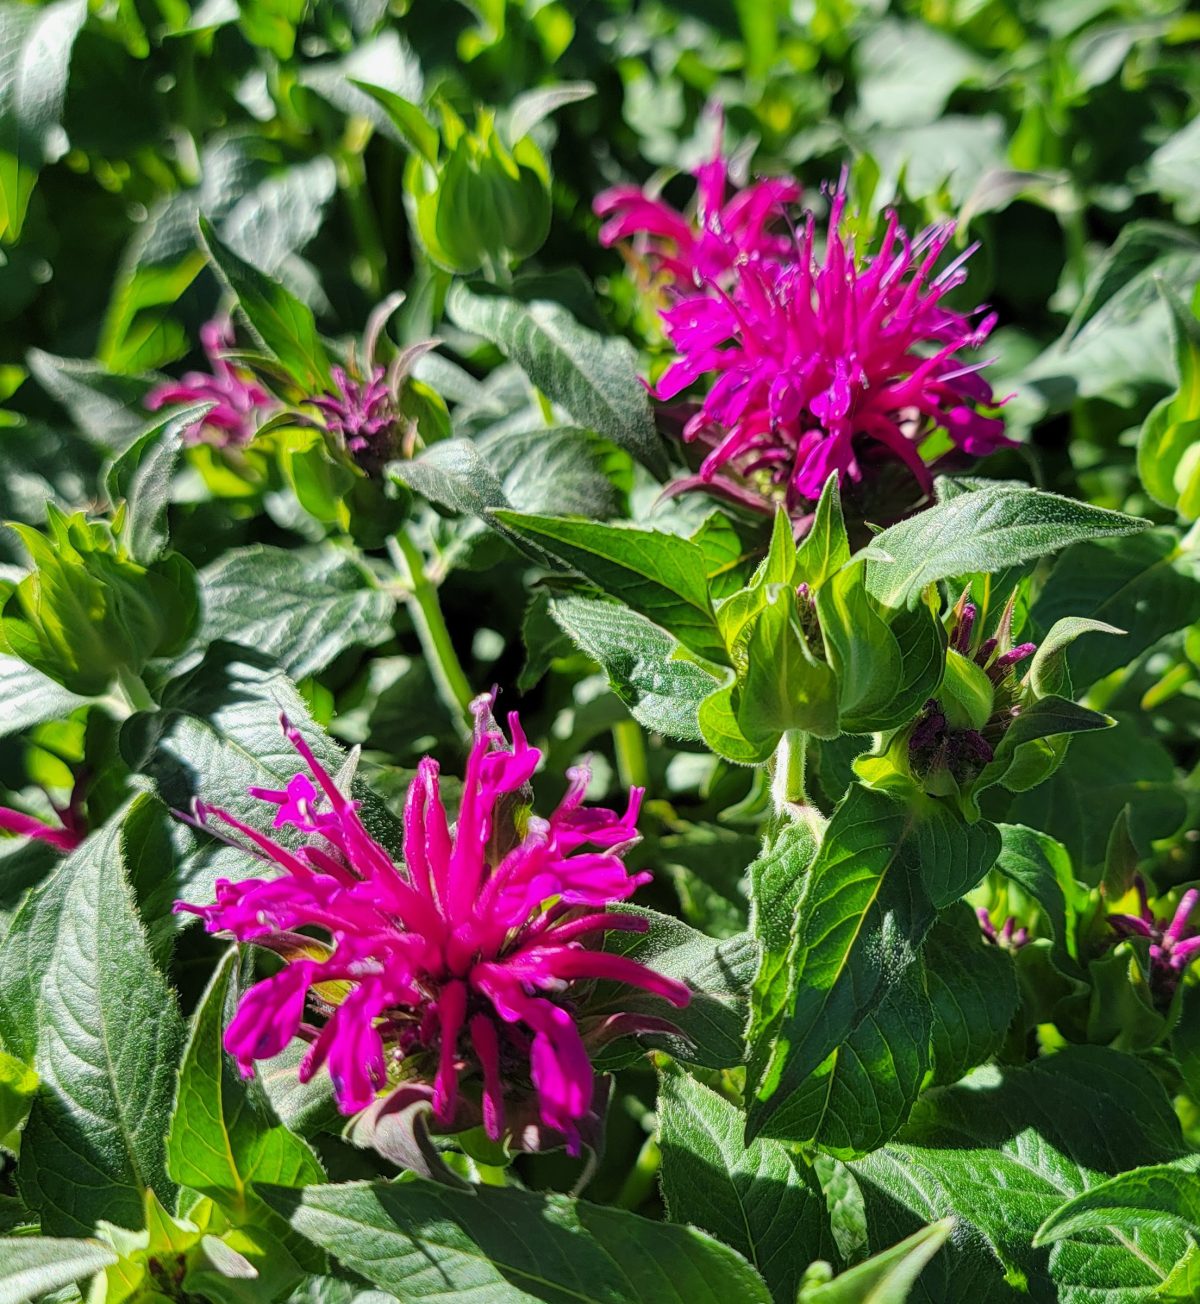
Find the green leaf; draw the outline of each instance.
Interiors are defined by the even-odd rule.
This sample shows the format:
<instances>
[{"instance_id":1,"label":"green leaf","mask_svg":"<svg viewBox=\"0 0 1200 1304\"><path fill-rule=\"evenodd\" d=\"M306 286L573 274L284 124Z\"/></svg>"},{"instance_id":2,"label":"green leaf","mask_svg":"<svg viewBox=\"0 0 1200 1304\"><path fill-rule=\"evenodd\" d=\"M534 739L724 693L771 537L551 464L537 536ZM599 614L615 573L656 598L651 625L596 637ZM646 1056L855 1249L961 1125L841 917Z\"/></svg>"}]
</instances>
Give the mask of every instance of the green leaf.
<instances>
[{"instance_id":1,"label":"green leaf","mask_svg":"<svg viewBox=\"0 0 1200 1304\"><path fill-rule=\"evenodd\" d=\"M1058 559L1033 605L1032 620L1043 629L1071 616L1083 616L1128 631L1120 640L1087 632L1075 642L1067 653L1073 686L1081 691L1140 655L1168 634L1192 625L1200 608L1200 549L1194 543L1182 542L1177 531L1159 528L1131 538L1078 544Z\"/></svg>"},{"instance_id":2,"label":"green leaf","mask_svg":"<svg viewBox=\"0 0 1200 1304\"><path fill-rule=\"evenodd\" d=\"M839 1159L849 1159L878 1148L891 1138L908 1117L929 1072L932 1017L919 958L885 987L846 1040L802 1083L779 1101L768 1125L770 1135L813 1143Z\"/></svg>"},{"instance_id":3,"label":"green leaf","mask_svg":"<svg viewBox=\"0 0 1200 1304\"><path fill-rule=\"evenodd\" d=\"M120 532L121 543L135 561L147 566L160 557L168 545L167 515L173 474L182 449L181 433L211 409L212 403L192 405L157 421L114 460L105 477L105 490L114 509L124 503L124 516Z\"/></svg>"},{"instance_id":4,"label":"green leaf","mask_svg":"<svg viewBox=\"0 0 1200 1304\"><path fill-rule=\"evenodd\" d=\"M253 650L268 649L282 670L297 679L319 672L346 649L375 646L391 637L395 600L379 586L370 570L351 550L329 543L310 549L284 549L259 544L230 550L200 573L204 612L198 636L205 645L221 638Z\"/></svg>"},{"instance_id":5,"label":"green leaf","mask_svg":"<svg viewBox=\"0 0 1200 1304\"><path fill-rule=\"evenodd\" d=\"M665 976L685 982L693 993L689 1005L678 1010L660 998L625 985L599 982L580 1011L580 1019L598 1026L613 1015L627 1012L667 1019L679 1032L645 1034L637 1039L645 1045L665 1050L683 1062L718 1069L742 1063L744 1056L743 1030L745 1026L748 992L757 958L753 941L745 932L718 942L671 916L638 907L621 907L650 921L645 933L611 933L605 949L628 957ZM595 1057L601 1068L616 1068L640 1058L636 1043L625 1038Z\"/></svg>"},{"instance_id":6,"label":"green leaf","mask_svg":"<svg viewBox=\"0 0 1200 1304\"><path fill-rule=\"evenodd\" d=\"M508 506L508 500L493 468L484 457L475 442L467 439L450 439L435 443L413 460L393 465L391 472L395 478L423 497L452 511L483 516L494 508Z\"/></svg>"},{"instance_id":7,"label":"green leaf","mask_svg":"<svg viewBox=\"0 0 1200 1304\"><path fill-rule=\"evenodd\" d=\"M0 1148L11 1148L14 1140L14 1134L29 1113L38 1084L37 1074L24 1062L0 1050Z\"/></svg>"},{"instance_id":8,"label":"green leaf","mask_svg":"<svg viewBox=\"0 0 1200 1304\"><path fill-rule=\"evenodd\" d=\"M1159 403L1147 417L1139 437L1137 457L1138 473L1148 493L1163 506L1174 509L1187 520L1194 520L1200 513L1200 462L1197 457L1200 440L1200 323L1195 314L1184 306L1165 283L1160 282L1158 289L1170 312L1179 385L1176 393Z\"/></svg>"},{"instance_id":9,"label":"green leaf","mask_svg":"<svg viewBox=\"0 0 1200 1304\"><path fill-rule=\"evenodd\" d=\"M200 232L214 265L235 296L255 335L308 394L332 389L329 359L317 330L312 310L281 285L244 260L219 238L208 220L200 217Z\"/></svg>"},{"instance_id":10,"label":"green leaf","mask_svg":"<svg viewBox=\"0 0 1200 1304\"><path fill-rule=\"evenodd\" d=\"M1067 889L1074 895L1075 883L1070 857L1064 847L1048 834L1018 825L1000 824L1001 848L996 864L997 871L1010 879L1038 904L1049 927L1053 961L1061 972L1070 977L1082 976L1076 955L1073 911L1069 910Z\"/></svg>"},{"instance_id":11,"label":"green leaf","mask_svg":"<svg viewBox=\"0 0 1200 1304\"><path fill-rule=\"evenodd\" d=\"M620 603L574 595L551 598L547 607L555 622L585 654L597 662L608 675L610 686L642 726L672 738L699 741L701 736L696 711L714 687L714 677L689 660L676 657L681 645L654 623Z\"/></svg>"},{"instance_id":12,"label":"green leaf","mask_svg":"<svg viewBox=\"0 0 1200 1304\"><path fill-rule=\"evenodd\" d=\"M708 592L707 569L703 551L689 540L662 532L568 518L522 514L501 509L492 515L514 534L560 560L612 596L675 635L686 646L704 657L725 659L725 645L717 628Z\"/></svg>"},{"instance_id":13,"label":"green leaf","mask_svg":"<svg viewBox=\"0 0 1200 1304\"><path fill-rule=\"evenodd\" d=\"M1111 717L1056 696L1047 696L1025 706L1009 726L996 749L994 758L985 768L976 780L975 791L980 792L992 784L1001 783L1013 790L1020 791L1043 782L1062 755L1047 749L1044 759L1035 758L1028 771L1023 771L1023 759L1030 750L1028 745L1046 739L1111 728L1114 722Z\"/></svg>"},{"instance_id":14,"label":"green leaf","mask_svg":"<svg viewBox=\"0 0 1200 1304\"><path fill-rule=\"evenodd\" d=\"M872 1248L883 1247L918 1224L953 1215L960 1223L952 1245L921 1278L912 1299L937 1304L948 1299L992 1300L1011 1297L1003 1281L1026 1287L1032 1297L1082 1304L1101 1298L1127 1304L1150 1299L1188 1249L1189 1239L1182 1231L1136 1228L1119 1236L1099 1232L1083 1244L1064 1242L1048 1250L1032 1246L1038 1227L1065 1202L1113 1174L1144 1164L1170 1163L1182 1156L1182 1137L1169 1101L1151 1071L1133 1058L1106 1048L1068 1047L1022 1068L981 1068L959 1085L926 1095L899 1141L851 1165L866 1199Z\"/></svg>"},{"instance_id":15,"label":"green leaf","mask_svg":"<svg viewBox=\"0 0 1200 1304\"><path fill-rule=\"evenodd\" d=\"M1066 410L1077 397L1104 397L1125 407L1132 406L1145 386L1175 384L1170 316L1157 287L1161 284L1192 286L1200 275L1200 242L1177 226L1163 222L1135 221L1126 225L1088 278L1080 302L1061 340L1045 351L1020 377L1022 385L1043 391L1056 410Z\"/></svg>"},{"instance_id":16,"label":"green leaf","mask_svg":"<svg viewBox=\"0 0 1200 1304\"><path fill-rule=\"evenodd\" d=\"M596 88L590 81L559 83L525 92L515 97L509 106L509 142L514 144L530 133L539 123L566 105L590 98L596 93Z\"/></svg>"},{"instance_id":17,"label":"green leaf","mask_svg":"<svg viewBox=\"0 0 1200 1304\"><path fill-rule=\"evenodd\" d=\"M119 820L113 820L79 849L22 905L0 950L5 1044L22 1055L36 1034L35 1066L42 1082L22 1138L18 1179L23 1198L40 1213L43 1229L53 1234L87 1234L101 1218L129 1227L141 1226L143 1191L149 1186L168 1207L176 1194L164 1165L164 1139L184 1030L174 997L152 963L126 878ZM9 1037L12 1016L32 1020L18 1043ZM7 979L16 965L26 966L20 988L10 988Z\"/></svg>"},{"instance_id":18,"label":"green leaf","mask_svg":"<svg viewBox=\"0 0 1200 1304\"><path fill-rule=\"evenodd\" d=\"M0 8L0 238L13 244L21 234L28 205L41 166L65 154L67 142L60 121L67 90L71 52L76 38L88 15L85 0L61 0L41 7L7 4Z\"/></svg>"},{"instance_id":19,"label":"green leaf","mask_svg":"<svg viewBox=\"0 0 1200 1304\"><path fill-rule=\"evenodd\" d=\"M786 971L798 901L807 875L820 846L821 830L813 822L807 820L787 823L773 841L747 869L751 887L751 931L758 946L759 960L751 995L751 1030L769 1027L780 1014L780 1002L786 999L789 989Z\"/></svg>"},{"instance_id":20,"label":"green leaf","mask_svg":"<svg viewBox=\"0 0 1200 1304\"><path fill-rule=\"evenodd\" d=\"M321 1182L325 1173L312 1150L255 1101L227 1059L222 1044L226 1006L237 957L231 950L217 969L195 1013L179 1074L175 1104L166 1141L166 1169L174 1181L214 1200L240 1229L254 1223L267 1227L308 1269L317 1270L323 1265L307 1248L254 1193L253 1182L295 1187Z\"/></svg>"},{"instance_id":21,"label":"green leaf","mask_svg":"<svg viewBox=\"0 0 1200 1304\"><path fill-rule=\"evenodd\" d=\"M755 1136L771 1127L774 1114L790 1115L789 1099L799 1091L798 1105L809 1111L815 1100L804 1084L904 977L937 913L975 886L995 859L1001 842L995 828L985 821L967 825L949 805L926 800L918 806L904 806L884 794L855 785L834 813L800 894L788 958L766 991L759 991L749 1033L751 1053L748 1075L748 1135ZM905 1021L910 1030L917 1014ZM814 1126L807 1112L805 1126Z\"/></svg>"},{"instance_id":22,"label":"green leaf","mask_svg":"<svg viewBox=\"0 0 1200 1304\"><path fill-rule=\"evenodd\" d=\"M563 408L577 424L606 436L660 476L666 473L666 461L645 390L637 374L631 346L621 338L605 338L581 326L564 307L551 301L538 300L528 303L456 284L447 298L447 312L459 327L492 341L527 374L534 386Z\"/></svg>"},{"instance_id":23,"label":"green leaf","mask_svg":"<svg viewBox=\"0 0 1200 1304\"><path fill-rule=\"evenodd\" d=\"M1176 1164L1151 1165L1126 1172L1091 1188L1067 1202L1047 1218L1035 1234L1034 1245L1042 1245L1110 1229L1121 1232L1140 1227L1173 1229L1180 1228L1194 1236L1200 1233L1200 1158L1190 1156Z\"/></svg>"},{"instance_id":24,"label":"green leaf","mask_svg":"<svg viewBox=\"0 0 1200 1304\"><path fill-rule=\"evenodd\" d=\"M993 572L1052 552L1078 541L1137 533L1147 527L1147 522L1060 496L1009 484L1001 485L959 494L877 534L861 555L868 560L867 590L887 607L914 606L925 586L935 581L970 572Z\"/></svg>"},{"instance_id":25,"label":"green leaf","mask_svg":"<svg viewBox=\"0 0 1200 1304\"><path fill-rule=\"evenodd\" d=\"M834 1253L823 1193L804 1161L777 1142L761 1139L746 1145L743 1140L744 1116L734 1105L677 1068L663 1072L657 1108L662 1159L661 1188L671 1222L697 1226L742 1254L763 1277L774 1299L790 1303L795 1299L806 1256L828 1258Z\"/></svg>"},{"instance_id":26,"label":"green leaf","mask_svg":"<svg viewBox=\"0 0 1200 1304\"><path fill-rule=\"evenodd\" d=\"M477 1187L467 1192L419 1179L401 1184L378 1182L309 1187L297 1192L270 1188L262 1193L298 1231L326 1249L346 1267L403 1299L427 1297L461 1298L468 1293L485 1304L521 1304L533 1300L561 1304L768 1304L770 1297L761 1279L737 1253L700 1231L655 1222L618 1209L512 1188Z\"/></svg>"},{"instance_id":27,"label":"green leaf","mask_svg":"<svg viewBox=\"0 0 1200 1304\"><path fill-rule=\"evenodd\" d=\"M90 441L116 454L124 451L145 429L145 411L142 404L149 389L163 377L156 375L128 376L117 374L90 360L62 357L37 349L31 349L25 357L30 371L40 384L66 411L72 422Z\"/></svg>"},{"instance_id":28,"label":"green leaf","mask_svg":"<svg viewBox=\"0 0 1200 1304\"><path fill-rule=\"evenodd\" d=\"M936 1086L956 1082L973 1068L989 1059L1000 1047L1017 1010L1019 998L1012 957L1002 949L985 943L976 916L966 905L957 904L942 914L927 938L923 950L927 989L933 1012L932 1053L932 1081Z\"/></svg>"},{"instance_id":29,"label":"green leaf","mask_svg":"<svg viewBox=\"0 0 1200 1304\"><path fill-rule=\"evenodd\" d=\"M622 496L620 482L629 481L629 458L611 443L577 427L556 427L524 431L503 430L498 436L474 440L455 438L435 442L415 460L393 464L390 474L424 497L455 512L475 514L496 525L490 509L511 508L528 512L554 511L604 519L619 514Z\"/></svg>"},{"instance_id":30,"label":"green leaf","mask_svg":"<svg viewBox=\"0 0 1200 1304\"><path fill-rule=\"evenodd\" d=\"M400 139L432 166L436 168L441 143L438 131L417 105L391 90L351 77L351 84L369 96L381 106Z\"/></svg>"},{"instance_id":31,"label":"green leaf","mask_svg":"<svg viewBox=\"0 0 1200 1304\"><path fill-rule=\"evenodd\" d=\"M59 1239L39 1236L0 1240L0 1304L26 1304L40 1299L117 1263L118 1255L97 1241Z\"/></svg>"},{"instance_id":32,"label":"green leaf","mask_svg":"<svg viewBox=\"0 0 1200 1304\"><path fill-rule=\"evenodd\" d=\"M1074 617L1065 617L1056 621L1045 637L1041 639L1029 668L1029 683L1037 698L1058 694L1070 695L1071 681L1067 664L1067 651L1077 638L1089 633L1100 633L1123 636L1125 631L1095 619Z\"/></svg>"},{"instance_id":33,"label":"green leaf","mask_svg":"<svg viewBox=\"0 0 1200 1304\"><path fill-rule=\"evenodd\" d=\"M1118 717L1113 729L1080 734L1073 738L1064 761L1050 778L1033 789L1019 793L1000 809L1007 820L1043 830L1065 846L1078 876L1086 882L1097 883L1106 857L1109 823L1096 812L1114 813L1129 806L1129 834L1141 854L1148 854L1152 842L1173 835L1187 819L1187 805L1172 757L1157 740L1143 732L1136 717Z\"/></svg>"},{"instance_id":34,"label":"green leaf","mask_svg":"<svg viewBox=\"0 0 1200 1304\"><path fill-rule=\"evenodd\" d=\"M0 737L24 731L38 724L65 717L91 700L72 692L16 657L0 654Z\"/></svg>"},{"instance_id":35,"label":"green leaf","mask_svg":"<svg viewBox=\"0 0 1200 1304\"><path fill-rule=\"evenodd\" d=\"M251 786L280 790L304 764L280 728L282 714L301 732L321 764L336 776L347 757L316 725L293 683L276 669L265 670L238 657L247 655L218 643L198 668L174 680L163 695L160 711L132 717L122 729L121 749L133 767L153 776L162 800L173 809L187 810L196 797L266 831L274 811L247 793ZM374 835L390 848L400 846L399 824L381 800L361 783L355 783L354 794L361 802L361 814ZM257 868L252 858L243 856L248 870Z\"/></svg>"},{"instance_id":36,"label":"green leaf","mask_svg":"<svg viewBox=\"0 0 1200 1304\"><path fill-rule=\"evenodd\" d=\"M811 527L803 540L797 547L796 562L796 575L815 592L850 559L850 550L841 507L839 473L832 472L826 482L815 510Z\"/></svg>"},{"instance_id":37,"label":"green leaf","mask_svg":"<svg viewBox=\"0 0 1200 1304\"><path fill-rule=\"evenodd\" d=\"M831 1281L802 1289L796 1304L904 1304L918 1276L945 1243L955 1226L954 1218L946 1218L930 1224L889 1249L879 1252L866 1261L849 1269Z\"/></svg>"},{"instance_id":38,"label":"green leaf","mask_svg":"<svg viewBox=\"0 0 1200 1304\"><path fill-rule=\"evenodd\" d=\"M1178 1022L1172 1032L1171 1046L1187 1089L1193 1098L1200 1097L1200 986L1190 985L1183 988Z\"/></svg>"},{"instance_id":39,"label":"green leaf","mask_svg":"<svg viewBox=\"0 0 1200 1304\"><path fill-rule=\"evenodd\" d=\"M1188 123L1165 140L1151 156L1147 164L1147 178L1150 186L1165 198L1174 202L1178 219L1181 223L1193 223L1200 218L1200 184L1197 180L1197 167L1200 162L1200 127L1196 118L1192 118Z\"/></svg>"}]
</instances>

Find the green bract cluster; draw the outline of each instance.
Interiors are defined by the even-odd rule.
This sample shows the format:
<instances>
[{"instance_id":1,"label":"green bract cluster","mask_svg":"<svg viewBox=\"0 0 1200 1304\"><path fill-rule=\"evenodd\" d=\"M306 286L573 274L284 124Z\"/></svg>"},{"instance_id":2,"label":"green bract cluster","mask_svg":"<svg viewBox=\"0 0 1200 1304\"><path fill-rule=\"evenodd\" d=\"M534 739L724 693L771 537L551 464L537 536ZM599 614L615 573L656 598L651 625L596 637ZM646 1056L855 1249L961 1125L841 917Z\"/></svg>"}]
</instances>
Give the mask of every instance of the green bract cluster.
<instances>
[{"instance_id":1,"label":"green bract cluster","mask_svg":"<svg viewBox=\"0 0 1200 1304\"><path fill-rule=\"evenodd\" d=\"M0 1L0 990L0 1304L372 1304L415 1300L621 1304L1184 1303L1200 1297L1200 19L1180 0L687 3L683 0L250 0Z\"/></svg>"}]
</instances>

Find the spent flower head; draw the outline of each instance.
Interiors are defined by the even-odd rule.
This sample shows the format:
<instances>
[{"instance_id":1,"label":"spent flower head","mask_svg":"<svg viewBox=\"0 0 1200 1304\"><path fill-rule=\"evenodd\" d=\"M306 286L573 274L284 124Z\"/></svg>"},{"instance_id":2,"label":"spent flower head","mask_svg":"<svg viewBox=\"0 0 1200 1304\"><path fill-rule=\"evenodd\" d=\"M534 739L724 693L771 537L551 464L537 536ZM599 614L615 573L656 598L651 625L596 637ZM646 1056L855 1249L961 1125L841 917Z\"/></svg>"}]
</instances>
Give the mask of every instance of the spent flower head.
<instances>
[{"instance_id":1,"label":"spent flower head","mask_svg":"<svg viewBox=\"0 0 1200 1304\"><path fill-rule=\"evenodd\" d=\"M526 741L515 712L509 716L510 745L491 719L492 697L474 702L476 724L456 825L451 826L441 797L437 761L424 758L406 796L403 863L397 863L365 829L354 802L342 793L298 732L285 724L287 735L308 766L281 791L251 790L276 808L275 826L296 828L308 840L295 852L222 810L203 811L243 835L277 874L236 883L220 880L213 905L176 905L203 918L208 930L272 949L287 959L283 970L248 989L226 1034L226 1046L245 1073L299 1036L311 1043L298 1071L303 1082L327 1066L343 1113L366 1110L386 1087L423 1083L436 1120L445 1127L481 1121L489 1138L501 1138L507 1115L527 1117L532 1093L540 1120L577 1153L596 1089L588 1047L625 1033L669 1028L663 1019L629 1013L613 1015L593 1027L581 1025L577 1007L589 984L605 979L643 989L680 1008L690 1000L688 986L594 945L606 931L644 932L645 918L610 910L650 877L627 871L622 856L635 841L641 790L633 789L625 814L582 805L589 772L574 769L565 798L548 818L516 811L542 753Z\"/></svg>"},{"instance_id":2,"label":"spent flower head","mask_svg":"<svg viewBox=\"0 0 1200 1304\"><path fill-rule=\"evenodd\" d=\"M166 382L152 389L146 396L145 406L153 412L169 405L211 402L215 405L202 419L182 432L184 440L190 443L208 442L220 447L242 447L251 441L265 418L278 409L278 404L257 382L249 371L230 362L224 354L236 344L230 318L217 318L200 328L200 340L210 365L210 372L188 372L178 380Z\"/></svg>"}]
</instances>

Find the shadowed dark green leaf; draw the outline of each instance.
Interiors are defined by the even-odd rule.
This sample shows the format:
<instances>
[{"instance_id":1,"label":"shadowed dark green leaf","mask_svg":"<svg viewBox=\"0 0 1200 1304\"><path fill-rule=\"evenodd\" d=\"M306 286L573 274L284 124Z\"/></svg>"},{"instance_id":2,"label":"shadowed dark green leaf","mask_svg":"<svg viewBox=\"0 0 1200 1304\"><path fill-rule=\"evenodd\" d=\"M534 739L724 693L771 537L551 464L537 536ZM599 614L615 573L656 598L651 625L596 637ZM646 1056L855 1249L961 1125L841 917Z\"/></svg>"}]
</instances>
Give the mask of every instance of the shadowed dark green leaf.
<instances>
[{"instance_id":1,"label":"shadowed dark green leaf","mask_svg":"<svg viewBox=\"0 0 1200 1304\"><path fill-rule=\"evenodd\" d=\"M920 1224L952 1214L960 1223L950 1244L920 1279L911 1299L936 1304L961 1297L990 1301L1015 1297L1004 1281L1027 1282L1030 1296L1081 1304L1101 1299L1127 1304L1151 1300L1189 1249L1189 1239L1182 1230L1139 1227L1120 1234L1098 1233L1082 1243L1064 1241L1048 1249L1032 1246L1038 1227L1067 1201L1115 1173L1144 1164L1170 1163L1181 1157L1184 1145L1170 1102L1151 1071L1132 1057L1099 1047L1071 1047L1022 1068L980 1068L958 1085L926 1095L898 1141L851 1165L866 1198L872 1248L882 1248Z\"/></svg>"},{"instance_id":2,"label":"shadowed dark green leaf","mask_svg":"<svg viewBox=\"0 0 1200 1304\"><path fill-rule=\"evenodd\" d=\"M967 825L948 805L929 800L911 808L875 791L855 785L833 815L799 896L788 958L767 989L757 988L749 1033L750 1046L748 1135L774 1131L772 1116L787 1110L791 1095L801 1090L806 1120L814 1098L804 1084L905 975L938 911L959 898L981 879L999 852L999 834L985 821Z\"/></svg>"},{"instance_id":3,"label":"shadowed dark green leaf","mask_svg":"<svg viewBox=\"0 0 1200 1304\"><path fill-rule=\"evenodd\" d=\"M11 973L10 964L27 965L22 990L4 989L5 1020L24 1009L36 1032L35 1066L42 1082L23 1135L18 1180L24 1200L41 1214L42 1229L53 1234L87 1234L100 1218L131 1228L141 1227L143 1192L149 1186L169 1208L176 1191L165 1170L164 1141L184 1031L173 994L153 966L127 881L118 821L113 821L76 851L19 911L0 954L0 971Z\"/></svg>"},{"instance_id":4,"label":"shadowed dark green leaf","mask_svg":"<svg viewBox=\"0 0 1200 1304\"><path fill-rule=\"evenodd\" d=\"M804 1267L803 1256L833 1258L835 1254L823 1195L809 1167L780 1144L766 1139L744 1144L744 1117L739 1109L677 1068L663 1073L658 1101L659 1143L662 1149L662 1190L671 1221L699 1227L742 1254L761 1274L776 1301L786 1304L793 1302Z\"/></svg>"},{"instance_id":5,"label":"shadowed dark green leaf","mask_svg":"<svg viewBox=\"0 0 1200 1304\"><path fill-rule=\"evenodd\" d=\"M938 1085L953 1083L997 1052L1018 1007L1018 990L1011 955L984 940L977 918L967 906L958 903L943 913L927 937L923 950L927 990L933 1013L932 1052L932 1082Z\"/></svg>"},{"instance_id":6,"label":"shadowed dark green leaf","mask_svg":"<svg viewBox=\"0 0 1200 1304\"><path fill-rule=\"evenodd\" d=\"M262 1194L299 1232L329 1251L341 1264L402 1299L471 1298L485 1304L727 1304L768 1304L771 1295L745 1259L701 1231L651 1221L630 1213L556 1195L480 1186L470 1193L419 1179L405 1183L351 1183L289 1191L269 1187Z\"/></svg>"}]
</instances>

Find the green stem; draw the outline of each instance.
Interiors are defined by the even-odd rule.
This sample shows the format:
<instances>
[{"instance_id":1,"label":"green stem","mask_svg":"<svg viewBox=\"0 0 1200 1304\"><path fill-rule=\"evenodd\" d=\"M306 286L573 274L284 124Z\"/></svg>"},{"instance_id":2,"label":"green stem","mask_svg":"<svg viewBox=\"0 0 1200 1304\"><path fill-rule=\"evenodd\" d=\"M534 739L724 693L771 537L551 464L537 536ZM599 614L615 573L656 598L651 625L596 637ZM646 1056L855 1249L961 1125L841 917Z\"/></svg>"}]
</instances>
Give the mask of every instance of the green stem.
<instances>
[{"instance_id":1,"label":"green stem","mask_svg":"<svg viewBox=\"0 0 1200 1304\"><path fill-rule=\"evenodd\" d=\"M633 718L619 722L612 727L612 732L618 775L623 786L627 788L635 786L645 788L649 785L649 768L644 736L638 723Z\"/></svg>"},{"instance_id":2,"label":"green stem","mask_svg":"<svg viewBox=\"0 0 1200 1304\"><path fill-rule=\"evenodd\" d=\"M347 128L345 144L338 157L339 180L346 202L354 234L357 253L352 270L358 283L376 299L382 297L386 278L387 258L377 218L367 185L366 172L362 153L370 130L364 131L358 119L353 119Z\"/></svg>"},{"instance_id":3,"label":"green stem","mask_svg":"<svg viewBox=\"0 0 1200 1304\"><path fill-rule=\"evenodd\" d=\"M116 686L118 696L127 706L131 714L139 712L158 710L158 705L143 681L137 674L122 666L118 671Z\"/></svg>"},{"instance_id":4,"label":"green stem","mask_svg":"<svg viewBox=\"0 0 1200 1304\"><path fill-rule=\"evenodd\" d=\"M438 599L437 592L427 577L422 552L402 528L388 542L392 560L407 588L406 596L412 620L441 700L453 717L461 721L469 732L472 726L470 707L473 696L471 686L452 643Z\"/></svg>"},{"instance_id":5,"label":"green stem","mask_svg":"<svg viewBox=\"0 0 1200 1304\"><path fill-rule=\"evenodd\" d=\"M619 1208L634 1211L652 1194L661 1164L661 1151L656 1139L653 1135L646 1138L632 1169L628 1174L613 1203Z\"/></svg>"},{"instance_id":6,"label":"green stem","mask_svg":"<svg viewBox=\"0 0 1200 1304\"><path fill-rule=\"evenodd\" d=\"M803 730L793 729L784 733L776 750L774 761L774 774L772 784L772 794L776 811L783 812L788 806L804 806L808 804L805 786L807 735Z\"/></svg>"}]
</instances>

